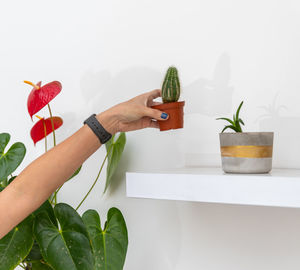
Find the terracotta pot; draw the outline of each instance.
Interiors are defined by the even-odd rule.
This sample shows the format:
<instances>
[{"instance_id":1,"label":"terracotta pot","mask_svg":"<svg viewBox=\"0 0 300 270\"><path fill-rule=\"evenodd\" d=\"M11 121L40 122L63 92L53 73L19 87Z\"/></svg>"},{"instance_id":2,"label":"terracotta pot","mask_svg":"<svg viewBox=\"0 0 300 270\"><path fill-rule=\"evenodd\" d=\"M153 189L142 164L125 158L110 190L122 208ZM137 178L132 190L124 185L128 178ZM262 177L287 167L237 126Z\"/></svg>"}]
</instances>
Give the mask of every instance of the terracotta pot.
<instances>
[{"instance_id":1,"label":"terracotta pot","mask_svg":"<svg viewBox=\"0 0 300 270\"><path fill-rule=\"evenodd\" d=\"M183 108L185 104L184 100L179 102L174 102L157 105L152 106L153 109L157 109L164 112L168 114L169 116L168 120L162 121L158 121L159 123L160 131L164 131L172 129L176 129L183 128L183 121L184 123L183 114L184 116Z\"/></svg>"}]
</instances>

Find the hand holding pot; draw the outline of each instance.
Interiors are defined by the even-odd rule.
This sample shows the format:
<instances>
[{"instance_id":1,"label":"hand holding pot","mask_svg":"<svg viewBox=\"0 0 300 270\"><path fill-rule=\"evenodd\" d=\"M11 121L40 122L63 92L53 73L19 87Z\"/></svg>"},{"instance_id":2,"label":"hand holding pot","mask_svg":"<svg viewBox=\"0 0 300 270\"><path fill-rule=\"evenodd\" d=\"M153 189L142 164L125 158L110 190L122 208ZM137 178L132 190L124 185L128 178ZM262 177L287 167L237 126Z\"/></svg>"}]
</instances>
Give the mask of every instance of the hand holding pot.
<instances>
[{"instance_id":1,"label":"hand holding pot","mask_svg":"<svg viewBox=\"0 0 300 270\"><path fill-rule=\"evenodd\" d=\"M156 109L151 108L151 106L161 104L153 100L161 96L161 90L157 89L140 95L125 102L119 104L97 115L98 119L102 124L111 134L115 134L117 132L124 132L147 128L147 127L158 128L158 121L164 121L168 119L168 114Z\"/></svg>"}]
</instances>

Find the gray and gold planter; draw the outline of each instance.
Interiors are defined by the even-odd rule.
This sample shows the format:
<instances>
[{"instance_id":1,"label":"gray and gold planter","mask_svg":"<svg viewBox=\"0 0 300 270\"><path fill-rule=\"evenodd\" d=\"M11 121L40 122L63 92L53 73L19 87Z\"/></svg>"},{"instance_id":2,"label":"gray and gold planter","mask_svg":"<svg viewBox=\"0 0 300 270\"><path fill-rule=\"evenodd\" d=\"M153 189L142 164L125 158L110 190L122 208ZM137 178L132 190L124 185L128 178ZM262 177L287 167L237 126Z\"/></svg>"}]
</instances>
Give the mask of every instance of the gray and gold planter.
<instances>
[{"instance_id":1,"label":"gray and gold planter","mask_svg":"<svg viewBox=\"0 0 300 270\"><path fill-rule=\"evenodd\" d=\"M220 140L222 163L222 167L225 173L243 173L245 174L249 173L267 173L271 171L272 167L273 139L275 133L272 132L251 132L247 133L220 133Z\"/></svg>"}]
</instances>

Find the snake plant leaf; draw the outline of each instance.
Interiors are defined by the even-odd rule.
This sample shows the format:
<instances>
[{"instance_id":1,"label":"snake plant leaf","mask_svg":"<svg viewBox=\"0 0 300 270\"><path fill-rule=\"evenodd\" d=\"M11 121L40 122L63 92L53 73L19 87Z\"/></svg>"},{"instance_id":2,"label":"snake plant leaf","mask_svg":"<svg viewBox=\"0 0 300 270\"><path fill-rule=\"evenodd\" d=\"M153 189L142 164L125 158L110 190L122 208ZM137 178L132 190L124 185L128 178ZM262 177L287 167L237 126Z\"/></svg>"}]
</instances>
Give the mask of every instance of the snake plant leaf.
<instances>
[{"instance_id":1,"label":"snake plant leaf","mask_svg":"<svg viewBox=\"0 0 300 270\"><path fill-rule=\"evenodd\" d=\"M239 119L239 122L243 125L245 125L242 119Z\"/></svg>"},{"instance_id":2,"label":"snake plant leaf","mask_svg":"<svg viewBox=\"0 0 300 270\"><path fill-rule=\"evenodd\" d=\"M76 211L70 206L61 202L54 207L54 214L59 223L59 229L54 225L48 215L44 212L38 214L34 224L34 235L41 249L42 256L51 267L56 270L94 270L94 260L88 234L84 223Z\"/></svg>"},{"instance_id":3,"label":"snake plant leaf","mask_svg":"<svg viewBox=\"0 0 300 270\"><path fill-rule=\"evenodd\" d=\"M10 140L10 135L7 133L1 133L0 136L0 180L6 179L9 175L15 171L16 169L21 163L24 158L26 151L26 149L23 143L19 142L13 144L5 154L5 148Z\"/></svg>"},{"instance_id":4,"label":"snake plant leaf","mask_svg":"<svg viewBox=\"0 0 300 270\"><path fill-rule=\"evenodd\" d=\"M33 245L34 240L32 232L33 222L33 217L30 215L13 229L5 236L0 240L0 270L12 270L23 261L30 251Z\"/></svg>"},{"instance_id":5,"label":"snake plant leaf","mask_svg":"<svg viewBox=\"0 0 300 270\"><path fill-rule=\"evenodd\" d=\"M102 231L101 224L99 214L94 210L87 210L83 215L83 220L86 225L90 238L94 254L95 262L95 270L122 270L123 268L126 256L128 244L128 235L125 221L121 212L116 208L111 208L108 213L107 217L107 221L103 230Z\"/></svg>"},{"instance_id":6,"label":"snake plant leaf","mask_svg":"<svg viewBox=\"0 0 300 270\"><path fill-rule=\"evenodd\" d=\"M126 136L124 132L121 132L118 138L115 141L115 135L105 144L108 155L108 160L106 178L106 182L104 192L105 193L113 178L113 176L117 168L121 158L126 142Z\"/></svg>"}]
</instances>

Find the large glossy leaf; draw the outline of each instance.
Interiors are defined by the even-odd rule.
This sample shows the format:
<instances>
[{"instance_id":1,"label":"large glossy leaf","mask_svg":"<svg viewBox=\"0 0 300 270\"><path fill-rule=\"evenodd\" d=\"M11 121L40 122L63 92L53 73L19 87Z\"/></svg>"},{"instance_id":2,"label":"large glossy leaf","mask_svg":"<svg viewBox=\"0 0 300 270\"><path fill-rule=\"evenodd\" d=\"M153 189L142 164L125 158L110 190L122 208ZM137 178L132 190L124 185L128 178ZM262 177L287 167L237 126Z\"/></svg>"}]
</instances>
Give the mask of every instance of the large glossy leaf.
<instances>
[{"instance_id":1,"label":"large glossy leaf","mask_svg":"<svg viewBox=\"0 0 300 270\"><path fill-rule=\"evenodd\" d=\"M111 182L113 178L113 176L117 168L121 158L126 142L126 136L124 132L123 131L115 141L115 134L111 139L111 140L106 143L106 149L108 153L108 161L107 168L106 181L104 193L106 191Z\"/></svg>"},{"instance_id":2,"label":"large glossy leaf","mask_svg":"<svg viewBox=\"0 0 300 270\"><path fill-rule=\"evenodd\" d=\"M125 221L121 212L116 208L111 208L108 213L106 225L102 231L101 225L100 218L98 214L95 210L90 210L86 211L83 215L83 220L86 225L91 241L95 259L95 270L119 270L123 269L124 264L126 256L128 244L128 235Z\"/></svg>"},{"instance_id":3,"label":"large glossy leaf","mask_svg":"<svg viewBox=\"0 0 300 270\"><path fill-rule=\"evenodd\" d=\"M28 263L32 262L36 262L36 261L38 262L43 259L42 254L41 256L40 248L37 242L35 240L31 250L30 251L30 252L26 258L25 257L24 262Z\"/></svg>"},{"instance_id":4,"label":"large glossy leaf","mask_svg":"<svg viewBox=\"0 0 300 270\"><path fill-rule=\"evenodd\" d=\"M55 206L54 209L55 216L59 223L59 229L52 223L48 215L44 212L38 213L34 226L34 235L40 247L44 259L54 270L90 270L94 269L94 260L86 228L81 218L73 208L66 204L60 203Z\"/></svg>"},{"instance_id":5,"label":"large glossy leaf","mask_svg":"<svg viewBox=\"0 0 300 270\"><path fill-rule=\"evenodd\" d=\"M0 270L10 270L15 268L28 254L32 247L33 243L33 237L32 230L33 222L33 218L31 215L28 217L18 225L5 236L0 240Z\"/></svg>"},{"instance_id":6,"label":"large glossy leaf","mask_svg":"<svg viewBox=\"0 0 300 270\"><path fill-rule=\"evenodd\" d=\"M1 133L0 136L0 180L6 179L9 175L15 171L22 161L25 155L26 151L26 149L23 143L18 142L13 144L5 154L5 148L10 140L10 135L7 133Z\"/></svg>"},{"instance_id":7,"label":"large glossy leaf","mask_svg":"<svg viewBox=\"0 0 300 270\"><path fill-rule=\"evenodd\" d=\"M49 200L46 200L37 210L33 212L33 216L37 218L38 214L44 211L47 213L52 223L57 227L58 227L57 221L55 215L53 208Z\"/></svg>"},{"instance_id":8,"label":"large glossy leaf","mask_svg":"<svg viewBox=\"0 0 300 270\"><path fill-rule=\"evenodd\" d=\"M40 218L37 216L42 212L48 213L47 214L53 224L57 227L58 227L57 221L52 206L48 200L46 200L36 211L32 213L33 217L35 217L36 219ZM33 246L28 255L24 260L26 262L40 262L43 258L41 253L40 248L37 242L35 240Z\"/></svg>"},{"instance_id":9,"label":"large glossy leaf","mask_svg":"<svg viewBox=\"0 0 300 270\"><path fill-rule=\"evenodd\" d=\"M47 264L42 262L43 261L36 261L31 263L31 268L29 269L34 270L53 270L53 268L52 268L48 265Z\"/></svg>"}]
</instances>

